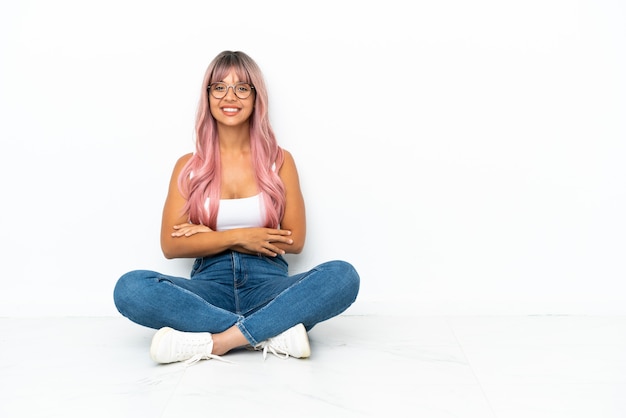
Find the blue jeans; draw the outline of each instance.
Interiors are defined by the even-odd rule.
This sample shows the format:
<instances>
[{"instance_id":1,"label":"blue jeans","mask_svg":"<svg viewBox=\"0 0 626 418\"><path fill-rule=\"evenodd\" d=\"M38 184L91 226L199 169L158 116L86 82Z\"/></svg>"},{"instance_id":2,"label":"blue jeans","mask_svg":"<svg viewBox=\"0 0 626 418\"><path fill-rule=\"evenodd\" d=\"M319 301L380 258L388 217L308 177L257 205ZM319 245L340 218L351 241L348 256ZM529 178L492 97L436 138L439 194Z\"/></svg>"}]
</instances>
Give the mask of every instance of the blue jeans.
<instances>
[{"instance_id":1,"label":"blue jeans","mask_svg":"<svg viewBox=\"0 0 626 418\"><path fill-rule=\"evenodd\" d=\"M302 322L308 331L318 323L338 315L349 307L355 300L359 290L360 278L353 266L343 261L332 261L324 263L306 272L289 276L287 263L282 256L270 257L227 251L214 256L195 259L191 272L190 279L170 276L147 270L137 270L124 274L118 281L114 290L114 301L119 312L132 321L141 325L156 329L167 326L182 331L220 333L235 324L253 346Z\"/></svg>"}]
</instances>

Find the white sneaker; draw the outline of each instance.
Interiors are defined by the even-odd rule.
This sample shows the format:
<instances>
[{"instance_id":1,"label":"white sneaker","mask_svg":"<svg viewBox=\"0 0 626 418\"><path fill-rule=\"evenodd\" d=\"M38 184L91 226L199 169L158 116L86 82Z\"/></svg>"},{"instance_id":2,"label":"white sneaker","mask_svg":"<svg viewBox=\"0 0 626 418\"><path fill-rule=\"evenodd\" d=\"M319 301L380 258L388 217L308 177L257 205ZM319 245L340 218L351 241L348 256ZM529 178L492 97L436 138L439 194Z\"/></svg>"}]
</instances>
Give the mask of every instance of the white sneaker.
<instances>
[{"instance_id":1,"label":"white sneaker","mask_svg":"<svg viewBox=\"0 0 626 418\"><path fill-rule=\"evenodd\" d=\"M308 336L304 325L300 323L278 335L260 343L255 348L255 350L263 350L263 357L266 358L268 351L277 356L283 358L293 357L296 358L306 358L310 356L310 348Z\"/></svg>"},{"instance_id":2,"label":"white sneaker","mask_svg":"<svg viewBox=\"0 0 626 418\"><path fill-rule=\"evenodd\" d=\"M211 354L213 346L213 342L211 334L207 332L181 332L168 327L164 327L157 331L152 340L150 351L151 358L158 363L168 363L184 361L191 364L203 359L220 358L219 356Z\"/></svg>"}]
</instances>

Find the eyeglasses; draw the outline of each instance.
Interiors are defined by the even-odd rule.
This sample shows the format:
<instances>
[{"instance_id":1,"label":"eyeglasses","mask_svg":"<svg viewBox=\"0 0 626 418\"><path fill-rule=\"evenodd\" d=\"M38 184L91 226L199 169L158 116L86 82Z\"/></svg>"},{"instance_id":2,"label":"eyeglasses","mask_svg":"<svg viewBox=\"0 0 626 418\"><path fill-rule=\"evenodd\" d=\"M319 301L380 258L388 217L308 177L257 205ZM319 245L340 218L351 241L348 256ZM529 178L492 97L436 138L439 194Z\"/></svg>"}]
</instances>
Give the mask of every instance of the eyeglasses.
<instances>
[{"instance_id":1,"label":"eyeglasses","mask_svg":"<svg viewBox=\"0 0 626 418\"><path fill-rule=\"evenodd\" d=\"M255 87L248 83L237 83L233 85L230 85L220 82L210 84L207 88L207 90L215 99L222 99L227 95L228 89L232 87L234 94L240 99L245 99L249 97Z\"/></svg>"}]
</instances>

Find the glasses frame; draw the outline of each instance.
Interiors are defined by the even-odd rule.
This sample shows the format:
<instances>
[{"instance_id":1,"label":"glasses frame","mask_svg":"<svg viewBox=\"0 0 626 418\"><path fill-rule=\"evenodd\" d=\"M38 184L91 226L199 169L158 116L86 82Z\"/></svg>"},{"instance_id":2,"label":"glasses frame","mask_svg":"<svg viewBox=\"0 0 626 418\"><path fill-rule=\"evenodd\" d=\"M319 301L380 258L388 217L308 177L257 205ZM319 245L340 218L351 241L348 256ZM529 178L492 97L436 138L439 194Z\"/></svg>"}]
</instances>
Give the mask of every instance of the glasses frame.
<instances>
[{"instance_id":1,"label":"glasses frame","mask_svg":"<svg viewBox=\"0 0 626 418\"><path fill-rule=\"evenodd\" d=\"M229 85L229 84L222 82L215 82L207 85L207 91L210 95L216 99L220 100L228 95L228 91L231 87L236 97L242 100L244 100L250 97L255 89L255 88L252 84L245 82L241 82ZM217 84L221 84L226 86L226 91L222 97L216 97L213 93L211 87ZM240 97L237 91L236 87L242 85L250 85L250 93L244 97Z\"/></svg>"}]
</instances>

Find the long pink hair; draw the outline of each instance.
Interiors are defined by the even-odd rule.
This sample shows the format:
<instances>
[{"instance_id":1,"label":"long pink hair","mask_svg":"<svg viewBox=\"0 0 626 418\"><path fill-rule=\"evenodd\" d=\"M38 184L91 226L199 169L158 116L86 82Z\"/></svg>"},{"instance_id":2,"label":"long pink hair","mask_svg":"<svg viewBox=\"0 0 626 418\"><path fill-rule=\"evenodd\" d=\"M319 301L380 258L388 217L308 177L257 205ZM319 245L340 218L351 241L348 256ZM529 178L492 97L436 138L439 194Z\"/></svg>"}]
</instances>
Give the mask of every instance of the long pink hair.
<instances>
[{"instance_id":1,"label":"long pink hair","mask_svg":"<svg viewBox=\"0 0 626 418\"><path fill-rule=\"evenodd\" d=\"M254 85L255 98L254 109L250 117L250 129L251 151L257 183L263 199L265 210L265 227L278 228L284 212L285 204L285 188L278 174L284 159L283 151L278 145L268 117L268 98L266 86L260 68L249 56L240 51L224 51L215 57L208 67L204 76L196 120L196 151L183 169L178 180L179 189L187 201L183 209L192 223L205 225L216 231L217 216L219 207L221 176L220 150L216 122L210 112L207 88L212 82L223 80L231 70L235 71L240 81ZM204 204L209 197L208 214Z\"/></svg>"}]
</instances>

